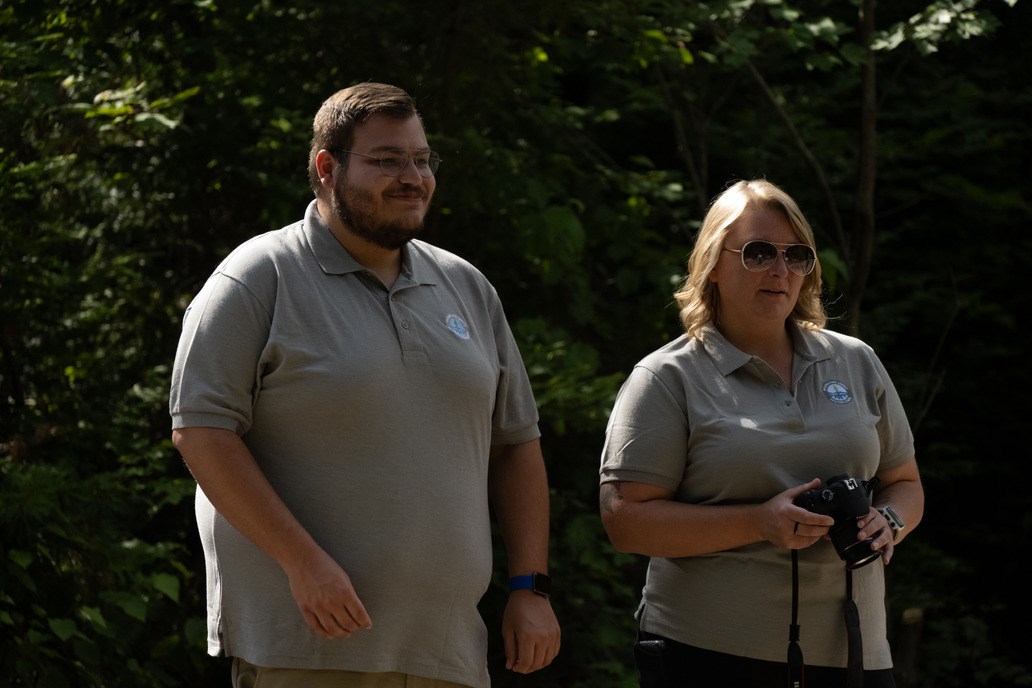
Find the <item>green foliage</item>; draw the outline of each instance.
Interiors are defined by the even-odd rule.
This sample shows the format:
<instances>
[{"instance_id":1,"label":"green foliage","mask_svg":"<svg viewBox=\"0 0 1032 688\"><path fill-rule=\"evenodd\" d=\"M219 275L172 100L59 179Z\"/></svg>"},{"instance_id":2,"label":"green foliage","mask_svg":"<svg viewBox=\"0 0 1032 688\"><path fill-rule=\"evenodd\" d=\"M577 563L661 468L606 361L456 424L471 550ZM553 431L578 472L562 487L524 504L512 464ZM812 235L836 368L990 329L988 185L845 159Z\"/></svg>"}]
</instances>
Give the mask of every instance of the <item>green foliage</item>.
<instances>
[{"instance_id":1,"label":"green foliage","mask_svg":"<svg viewBox=\"0 0 1032 688\"><path fill-rule=\"evenodd\" d=\"M396 83L417 96L432 144L445 158L425 238L473 260L500 291L538 395L552 494L554 602L564 628L563 650L555 665L529 678L505 673L494 645L490 663L496 685L631 686L637 683L630 650L644 561L612 550L597 518L598 459L608 412L622 379L639 358L680 333L672 295L708 200L731 178L766 176L795 194L816 228L832 311L858 275L853 235L859 173L860 68L871 56L857 28L858 1L715 0L699 3L634 0L328 3L264 1L10 0L0 5L0 668L0 686L225 686L225 664L205 656L203 567L191 509L193 483L168 441L167 380L184 306L218 261L240 240L297 219L308 200L306 161L310 120L322 99L344 86L366 78ZM1021 630L1031 608L1013 550L1032 530L1022 493L987 486L1028 483L1022 427L1006 391L1031 386L1019 358L1030 291L1014 287L1031 259L1027 178L1029 87L1020 65L1028 64L1029 5L1012 0L879 2L873 43L878 68L876 225L862 328L897 380L915 428L929 498L927 519L900 549L889 574L891 614L907 686L1032 685ZM482 604L495 644L505 588L501 576Z\"/></svg>"},{"instance_id":2,"label":"green foliage","mask_svg":"<svg viewBox=\"0 0 1032 688\"><path fill-rule=\"evenodd\" d=\"M197 574L185 564L185 528L166 533L177 540L153 543L128 537L147 534L151 511L181 503L193 490L173 477L148 495L140 474L150 482L163 472L152 465L141 471L139 457L112 463L111 470L89 470L61 459L75 454L71 445L87 441L74 429L65 437L48 438L32 445L30 453L18 456L21 461L0 463L0 539L3 543L4 565L0 573L0 620L6 640L0 648L0 663L15 668L12 676L28 685L99 685L122 686L168 685L185 663L199 665L187 650L200 651L197 620L187 619L180 587ZM118 411L140 415L143 410L127 403ZM156 458L167 461L167 450Z\"/></svg>"},{"instance_id":3,"label":"green foliage","mask_svg":"<svg viewBox=\"0 0 1032 688\"><path fill-rule=\"evenodd\" d=\"M514 324L514 333L521 343L521 352L534 388L540 414L560 436L573 431L582 434L602 432L617 389L624 376L621 372L603 376L598 373L599 355L594 349L582 342L571 342L569 333L557 328L552 328L542 319L523 319Z\"/></svg>"}]
</instances>

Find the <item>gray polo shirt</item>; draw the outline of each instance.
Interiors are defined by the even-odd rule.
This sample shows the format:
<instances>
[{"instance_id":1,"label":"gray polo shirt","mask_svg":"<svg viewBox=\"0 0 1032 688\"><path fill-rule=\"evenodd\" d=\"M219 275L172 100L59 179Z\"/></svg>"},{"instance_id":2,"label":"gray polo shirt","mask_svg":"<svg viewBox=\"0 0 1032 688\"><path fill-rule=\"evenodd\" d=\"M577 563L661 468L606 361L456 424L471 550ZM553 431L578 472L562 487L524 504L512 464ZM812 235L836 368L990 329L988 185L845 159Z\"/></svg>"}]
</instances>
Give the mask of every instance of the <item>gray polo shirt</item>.
<instances>
[{"instance_id":1,"label":"gray polo shirt","mask_svg":"<svg viewBox=\"0 0 1032 688\"><path fill-rule=\"evenodd\" d=\"M496 293L486 278L467 261L418 240L404 248L402 274L389 290L348 254L322 222L312 202L302 221L245 242L223 261L187 309L173 373L170 407L174 428L198 426L230 429L240 434L275 489L320 545L345 568L375 625L347 639L322 639L309 630L296 606L282 569L220 517L199 488L195 508L207 566L209 652L239 656L259 666L403 672L477 686L488 686L486 630L476 608L489 583L493 563L487 489L489 447L538 438L537 413L529 381Z\"/></svg>"},{"instance_id":2,"label":"gray polo shirt","mask_svg":"<svg viewBox=\"0 0 1032 688\"><path fill-rule=\"evenodd\" d=\"M826 330L810 331L792 327L795 349L791 390L767 364L736 349L711 325L697 339L684 335L646 357L635 367L619 393L609 424L601 464L601 482L634 480L674 490L676 500L696 504L760 503L791 487L844 473L867 480L881 469L898 466L914 456L913 438L902 404L885 369L871 348L857 339ZM638 616L642 629L700 648L771 661L786 662L791 606L791 554L767 542L685 559L651 558ZM845 595L844 566L830 542L824 540L799 552L801 646L807 665L845 666L847 650L842 608ZM861 614L865 669L891 667L885 620L883 564L879 560L853 572L855 599Z\"/></svg>"}]
</instances>

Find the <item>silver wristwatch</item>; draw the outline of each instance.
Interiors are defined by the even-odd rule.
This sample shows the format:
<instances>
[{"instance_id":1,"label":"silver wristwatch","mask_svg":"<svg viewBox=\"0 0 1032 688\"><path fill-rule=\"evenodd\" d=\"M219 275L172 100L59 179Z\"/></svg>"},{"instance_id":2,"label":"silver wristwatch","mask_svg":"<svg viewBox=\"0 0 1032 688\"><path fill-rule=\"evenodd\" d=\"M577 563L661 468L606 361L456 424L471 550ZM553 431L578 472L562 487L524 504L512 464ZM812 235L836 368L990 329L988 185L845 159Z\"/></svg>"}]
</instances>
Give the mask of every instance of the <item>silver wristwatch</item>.
<instances>
[{"instance_id":1,"label":"silver wristwatch","mask_svg":"<svg viewBox=\"0 0 1032 688\"><path fill-rule=\"evenodd\" d=\"M904 531L905 524L898 514L891 506L885 505L886 506L876 507L879 512L885 517L892 532L893 536L893 541L897 540L900 532Z\"/></svg>"}]
</instances>

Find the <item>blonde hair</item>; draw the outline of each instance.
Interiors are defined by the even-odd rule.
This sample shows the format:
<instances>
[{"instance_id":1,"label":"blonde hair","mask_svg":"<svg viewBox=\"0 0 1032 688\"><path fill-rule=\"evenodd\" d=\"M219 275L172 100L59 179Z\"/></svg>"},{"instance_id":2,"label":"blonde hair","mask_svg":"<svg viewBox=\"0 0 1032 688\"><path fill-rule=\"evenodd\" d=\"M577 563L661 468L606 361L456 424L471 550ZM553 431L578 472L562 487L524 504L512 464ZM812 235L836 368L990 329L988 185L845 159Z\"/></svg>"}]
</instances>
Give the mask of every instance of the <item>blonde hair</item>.
<instances>
[{"instance_id":1,"label":"blonde hair","mask_svg":"<svg viewBox=\"0 0 1032 688\"><path fill-rule=\"evenodd\" d=\"M798 241L816 249L813 231L795 201L775 184L762 179L738 181L727 188L713 200L705 217L688 260L686 278L674 297L679 307L681 321L688 336L697 337L704 325L714 322L717 316L718 292L715 283L707 279L717 263L730 228L750 205L760 205L781 213L785 216L795 231ZM814 268L804 279L797 302L791 316L801 328L820 329L827 324L827 315L821 300L821 267L818 259Z\"/></svg>"}]
</instances>

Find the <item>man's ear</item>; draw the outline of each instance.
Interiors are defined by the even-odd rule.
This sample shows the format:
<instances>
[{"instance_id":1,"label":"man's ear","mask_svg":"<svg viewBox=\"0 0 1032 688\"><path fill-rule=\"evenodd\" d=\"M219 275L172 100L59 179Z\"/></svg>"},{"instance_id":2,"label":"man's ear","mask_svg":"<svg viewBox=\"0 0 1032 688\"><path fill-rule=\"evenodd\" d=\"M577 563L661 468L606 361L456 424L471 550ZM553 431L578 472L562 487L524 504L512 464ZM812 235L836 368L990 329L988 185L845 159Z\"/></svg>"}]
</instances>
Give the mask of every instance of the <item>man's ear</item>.
<instances>
[{"instance_id":1,"label":"man's ear","mask_svg":"<svg viewBox=\"0 0 1032 688\"><path fill-rule=\"evenodd\" d=\"M321 182L325 185L332 185L334 177L334 171L337 165L336 160L329 151L322 149L317 153L316 162L316 168Z\"/></svg>"}]
</instances>

